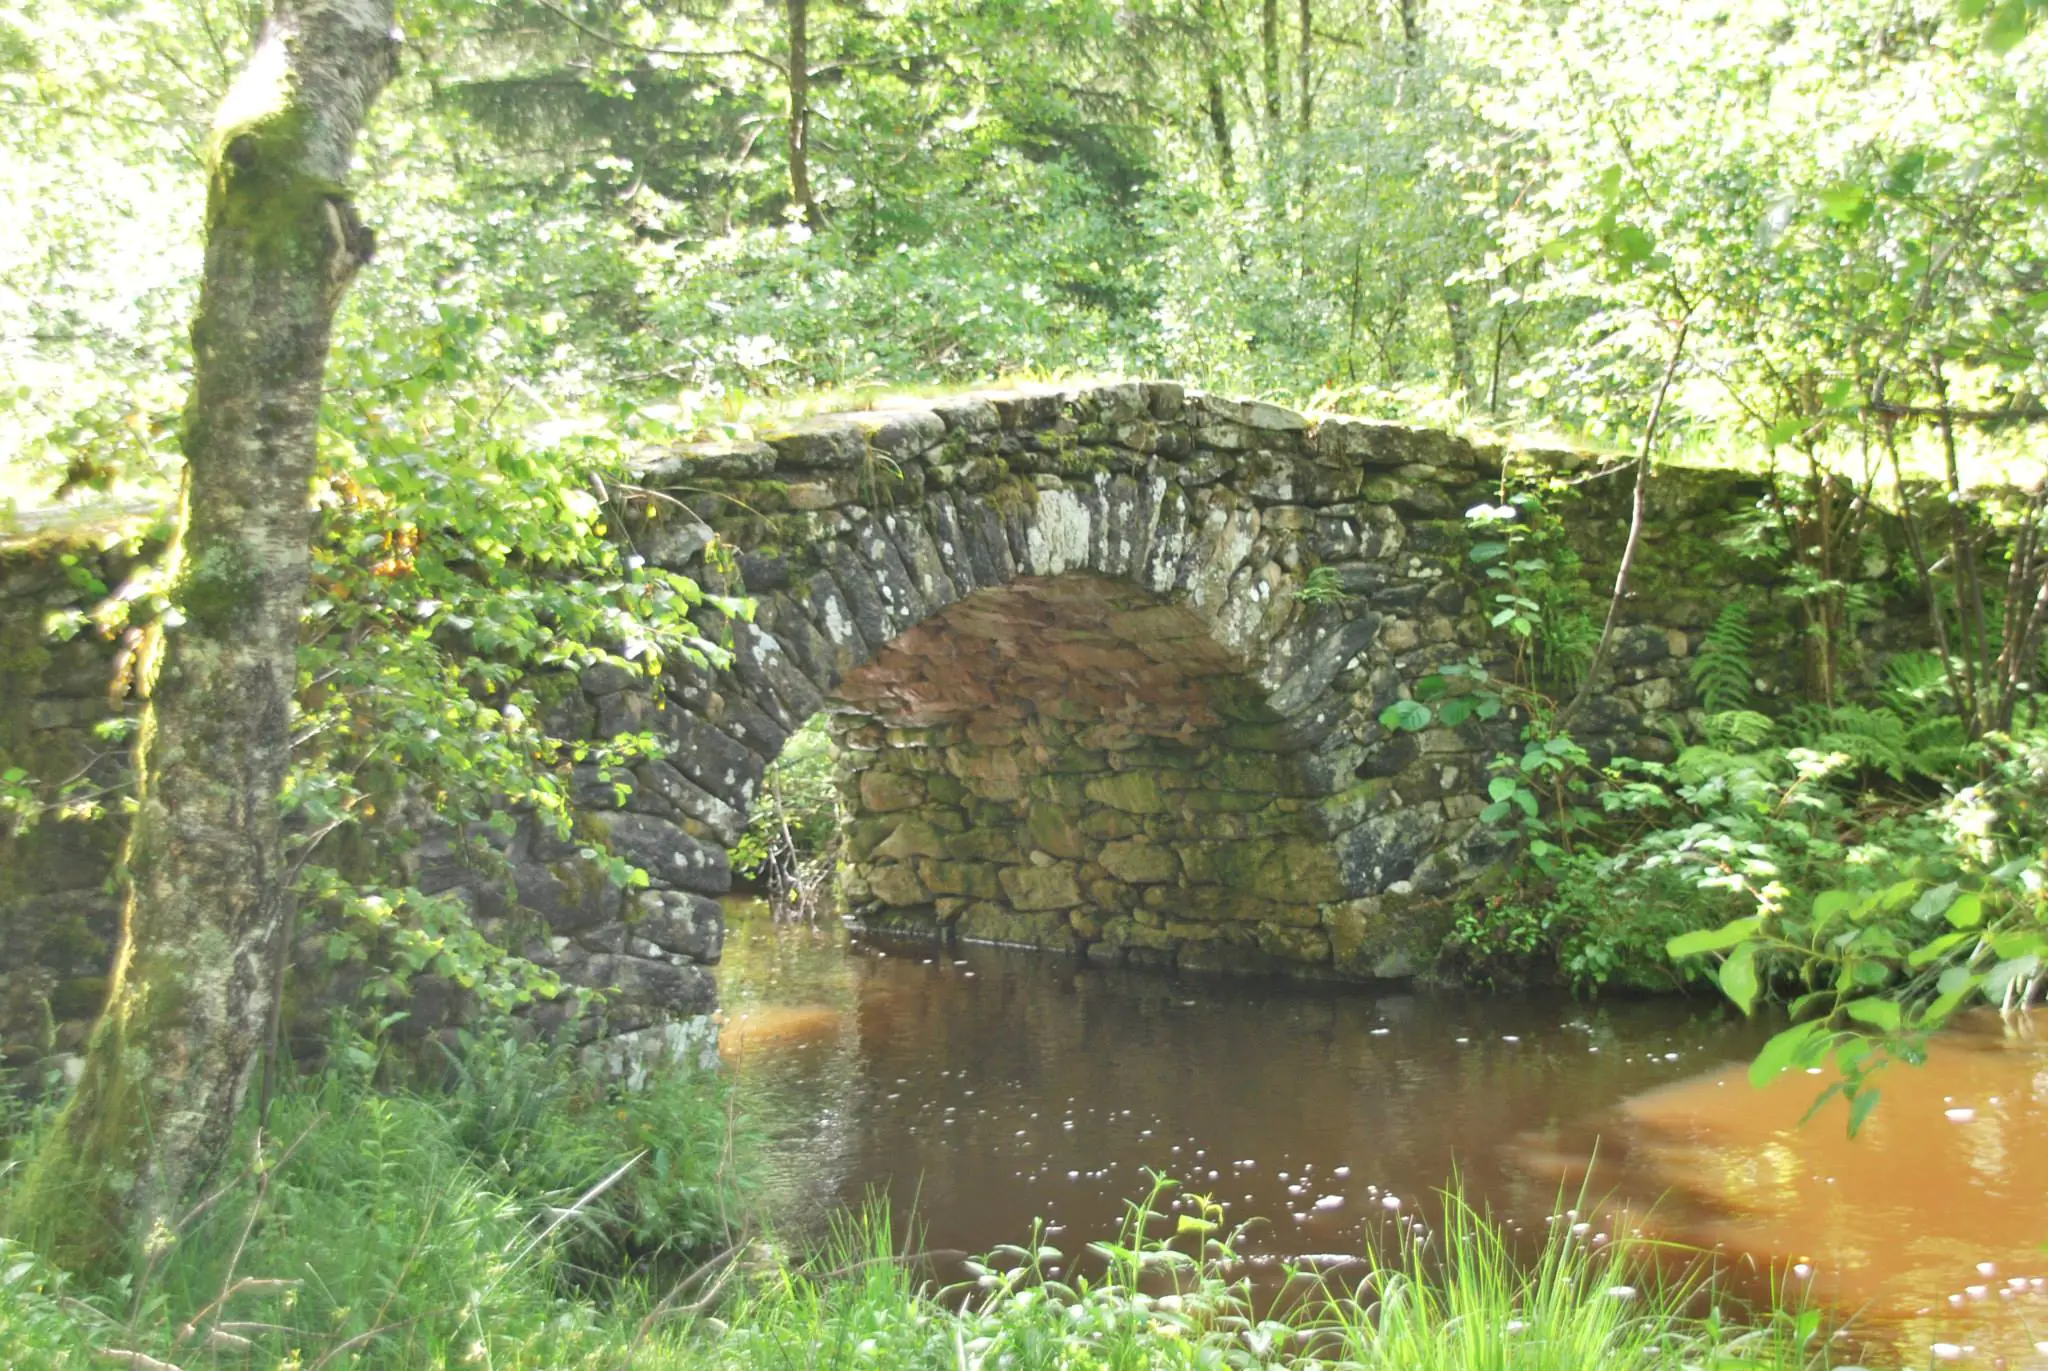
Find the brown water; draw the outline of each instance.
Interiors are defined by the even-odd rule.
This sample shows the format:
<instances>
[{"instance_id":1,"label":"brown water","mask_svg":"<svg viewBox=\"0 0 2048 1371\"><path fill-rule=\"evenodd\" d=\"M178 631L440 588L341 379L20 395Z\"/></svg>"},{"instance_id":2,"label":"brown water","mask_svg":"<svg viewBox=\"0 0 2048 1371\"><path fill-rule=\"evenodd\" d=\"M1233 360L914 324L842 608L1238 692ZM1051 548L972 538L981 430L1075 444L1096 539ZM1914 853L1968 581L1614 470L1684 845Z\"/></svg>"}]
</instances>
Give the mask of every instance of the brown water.
<instances>
[{"instance_id":1,"label":"brown water","mask_svg":"<svg viewBox=\"0 0 2048 1371\"><path fill-rule=\"evenodd\" d=\"M1439 1189L1456 1173L1469 1198L1534 1234L1593 1177L1584 1217L1595 1229L1647 1219L1659 1234L1720 1249L1738 1266L1812 1269L1811 1287L1919 1365L1936 1341L1973 1349L1963 1360L2034 1362L2034 1325L2048 1338L2048 1302L2026 1278L2048 1275L2048 1191L2036 1182L2048 1157L2048 1053L1983 1032L1939 1044L1928 1068L1888 1072L1884 1102L1853 1144L1833 1111L1798 1126L1818 1084L1800 1076L1767 1093L1751 1090L1738 1068L1768 1032L1696 1001L1577 1003L1564 999L1376 993L1350 987L1201 979L1088 967L1035 953L875 944L832 929L779 925L736 900L723 980L725 1054L770 1145L770 1184L783 1225L801 1228L876 1191L919 1220L926 1249L977 1252L1024 1239L1041 1218L1069 1243L1109 1235L1155 1169L1217 1196L1234 1219L1265 1218L1247 1248L1262 1263L1358 1252L1392 1221L1432 1223Z\"/></svg>"},{"instance_id":2,"label":"brown water","mask_svg":"<svg viewBox=\"0 0 2048 1371\"><path fill-rule=\"evenodd\" d=\"M1719 1071L1634 1098L1622 1106L1636 1164L1678 1186L1687 1235L1779 1266L1810 1265L1814 1294L1839 1309L1856 1311L1894 1342L1903 1359L2048 1366L2048 1251L2048 1048L2028 1036L2010 1035L1988 1014L1934 1043L1924 1068L1892 1067L1879 1076L1882 1099L1858 1137L1847 1137L1845 1106L1836 1100L1802 1126L1819 1083L1797 1075L1757 1092L1739 1068Z\"/></svg>"}]
</instances>

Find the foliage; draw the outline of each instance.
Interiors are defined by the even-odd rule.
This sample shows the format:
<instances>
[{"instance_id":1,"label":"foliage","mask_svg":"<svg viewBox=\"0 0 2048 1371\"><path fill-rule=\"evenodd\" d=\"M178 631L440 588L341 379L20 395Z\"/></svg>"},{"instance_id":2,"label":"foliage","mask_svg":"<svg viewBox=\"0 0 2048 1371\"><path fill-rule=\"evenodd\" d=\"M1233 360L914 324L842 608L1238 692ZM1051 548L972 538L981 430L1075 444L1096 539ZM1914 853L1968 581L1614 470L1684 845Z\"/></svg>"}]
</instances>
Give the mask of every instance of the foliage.
<instances>
[{"instance_id":1,"label":"foliage","mask_svg":"<svg viewBox=\"0 0 2048 1371\"><path fill-rule=\"evenodd\" d=\"M1500 505L1479 505L1466 512L1467 529L1475 539L1466 555L1491 590L1488 626L1505 635L1514 653L1507 669L1510 678L1530 688L1553 692L1575 689L1588 666L1600 631L1591 614L1592 598L1579 555L1570 542L1558 507L1567 492L1534 484L1517 491Z\"/></svg>"},{"instance_id":2,"label":"foliage","mask_svg":"<svg viewBox=\"0 0 2048 1371\"><path fill-rule=\"evenodd\" d=\"M1317 566L1310 570L1300 586L1293 593L1296 600L1312 606L1325 605L1340 605L1355 598L1343 587L1342 579L1333 567Z\"/></svg>"},{"instance_id":3,"label":"foliage","mask_svg":"<svg viewBox=\"0 0 2048 1371\"><path fill-rule=\"evenodd\" d=\"M1440 955L1444 967L1465 981L1499 989L1552 980L1587 998L1607 992L1668 993L1707 979L1695 964L1673 961L1665 951L1670 940L1716 917L1719 911L1684 877L1671 871L1638 871L1619 878L1613 857L1597 847L1557 859L1457 917Z\"/></svg>"},{"instance_id":4,"label":"foliage","mask_svg":"<svg viewBox=\"0 0 2048 1371\"><path fill-rule=\"evenodd\" d=\"M766 770L747 830L731 854L735 873L753 879L766 879L828 854L835 835L838 817L833 748L826 715L820 712L790 737L776 761Z\"/></svg>"},{"instance_id":5,"label":"foliage","mask_svg":"<svg viewBox=\"0 0 2048 1371\"><path fill-rule=\"evenodd\" d=\"M679 1070L656 1074L645 1092L609 1088L578 1069L572 1055L496 1038L462 1043L448 1084L398 1085L374 1043L345 1037L331 1046L326 1070L283 1091L260 1140L246 1118L237 1154L256 1159L134 1277L96 1288L68 1285L29 1254L0 1240L0 1359L13 1366L85 1366L113 1352L136 1352L185 1366L349 1364L396 1367L467 1362L582 1368L614 1355L652 1303L634 1274L636 1262L655 1256L704 1258L730 1240L745 1213L744 1164L735 1167L727 1087L714 1076Z\"/></svg>"},{"instance_id":6,"label":"foliage","mask_svg":"<svg viewBox=\"0 0 2048 1371\"><path fill-rule=\"evenodd\" d=\"M129 1315L122 1291L70 1291L30 1254L0 1244L0 1349L14 1365L84 1366L95 1349L178 1351L187 1366L237 1364L288 1346L310 1366L339 1348L371 1367L471 1361L507 1368L590 1368L620 1364L686 1371L715 1368L1028 1366L1090 1371L1118 1368L1584 1368L1657 1362L1763 1368L1825 1366L1818 1311L1768 1310L1749 1324L1689 1262L1680 1275L1659 1274L1673 1255L1635 1237L1597 1244L1556 1223L1535 1260L1525 1263L1509 1235L1450 1191L1440 1232L1407 1229L1369 1256L1368 1274L1355 1287L1310 1268L1290 1272L1301 1298L1269 1308L1254 1293L1237 1252L1246 1227L1227 1227L1220 1205L1157 1180L1115 1236L1088 1245L1100 1278L1064 1273L1069 1259L1040 1232L970 1263L965 1286L937 1291L922 1279L882 1205L837 1219L825 1248L807 1259L764 1246L739 1280L722 1260L683 1278L675 1293L730 1284L736 1293L694 1319L661 1318L668 1308L630 1280L595 1289L562 1282L551 1241L534 1242L539 1219L449 1148L431 1121L399 1100L371 1100L355 1120L316 1115L317 1126L360 1150L345 1151L310 1132L272 1179L271 1220L250 1230L238 1264L227 1260L243 1230L235 1221L192 1233ZM318 1224L373 1176L395 1184L358 1242L315 1242ZM296 1272L222 1287L213 1283L235 1270ZM312 1165L315 1151L338 1172L322 1178Z\"/></svg>"},{"instance_id":7,"label":"foliage","mask_svg":"<svg viewBox=\"0 0 2048 1371\"><path fill-rule=\"evenodd\" d=\"M1918 1060L1926 1038L1966 1004L1985 1000L2006 1010L2023 1005L2040 989L2048 954L2048 874L2043 867L2041 796L2048 777L2048 739L2034 738L1988 740L1995 763L1988 780L1958 789L1940 804L1873 825L1809 881L1788 885L1753 852L1742 875L1723 883L1738 899L1735 918L1674 939L1668 950L1676 958L1722 953L1716 977L1727 996L1747 1013L1773 981L1785 985L1794 1024L1769 1042L1752 1065L1752 1078L1762 1084L1788 1068L1831 1063L1841 1075L1827 1090L1851 1098L1851 1129L1861 1124L1880 1094L1869 1078L1889 1060Z\"/></svg>"},{"instance_id":8,"label":"foliage","mask_svg":"<svg viewBox=\"0 0 2048 1371\"><path fill-rule=\"evenodd\" d=\"M1754 637L1747 606L1738 601L1723 608L1705 634L1687 673L1703 708L1711 715L1724 715L1747 710L1752 701L1755 670L1752 659Z\"/></svg>"},{"instance_id":9,"label":"foliage","mask_svg":"<svg viewBox=\"0 0 2048 1371\"><path fill-rule=\"evenodd\" d=\"M737 616L747 607L703 592L688 578L646 563L611 532L628 445L663 433L660 422L632 410L614 420L521 419L508 379L463 375L460 358L444 365L458 373L438 387L419 380L358 393L330 423L317 501L324 511L314 544L314 580L300 655L301 690L295 754L284 803L298 833L299 892L329 919L328 957L377 964L371 990L400 996L412 974L431 968L502 1008L555 990L550 979L498 951L461 904L390 883L391 842L371 842L372 859L328 860L320 844L337 831L367 828L374 839L392 832L372 821L410 805L394 835L399 851L434 825L466 836L465 857L491 875L494 847L523 816L561 839L570 838L572 769L625 767L663 747L653 734L625 735L597 744L564 734L559 698L575 691L574 670L602 661L652 676L670 657L705 665L724 656L693 616L708 608ZM586 842L581 851L630 882L631 870Z\"/></svg>"}]
</instances>

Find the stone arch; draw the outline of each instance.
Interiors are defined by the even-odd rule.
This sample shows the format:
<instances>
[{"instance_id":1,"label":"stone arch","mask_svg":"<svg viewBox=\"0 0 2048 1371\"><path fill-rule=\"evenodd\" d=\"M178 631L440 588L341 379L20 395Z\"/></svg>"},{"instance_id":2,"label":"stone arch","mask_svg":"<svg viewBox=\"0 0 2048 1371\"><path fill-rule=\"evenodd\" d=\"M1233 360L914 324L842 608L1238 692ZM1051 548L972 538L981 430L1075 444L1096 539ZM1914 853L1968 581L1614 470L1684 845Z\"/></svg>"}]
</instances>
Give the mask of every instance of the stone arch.
<instances>
[{"instance_id":1,"label":"stone arch","mask_svg":"<svg viewBox=\"0 0 2048 1371\"><path fill-rule=\"evenodd\" d=\"M663 887L640 900L705 919L764 769L810 715L833 708L852 758L849 898L854 914L893 926L1209 967L1370 978L1410 973L1429 936L1391 906L1439 894L1480 868L1496 840L1476 826L1479 752L1495 744L1475 727L1422 744L1377 722L1408 676L1477 645L1447 528L1498 479L1498 458L1455 438L1355 420L1311 421L1275 406L1189 394L1166 382L992 393L804 422L756 441L685 445L643 455L635 477L645 490L624 531L643 555L756 604L752 622L706 618L706 632L732 645L724 670L671 669L662 706L605 672L587 681L603 733L658 723L674 753L636 779L646 798L592 818ZM1045 711L1006 741L1020 774L1061 775L1032 755L1077 747L1104 777L1044 790L1141 823L1087 815L1099 831L1054 852L1030 797L980 794L985 805L1017 804L1009 818L930 799L895 806L869 791L921 760L963 785L958 762L978 745L930 667L966 623L1030 606L1040 610L1034 637L1011 643L1064 655L1150 622L1170 650L1135 654L1200 736L1177 743L1125 713L1117 722L1159 745L1158 766L1204 773L1168 800L1145 792L1129 760L1146 748L1081 747L1073 729L1047 731ZM1095 691L1140 668L1112 651L1083 682ZM954 675L950 688L993 701L1000 674ZM947 844L932 834L966 822L973 831ZM903 754L857 745L887 736ZM1317 567L1324 594L1302 594Z\"/></svg>"},{"instance_id":2,"label":"stone arch","mask_svg":"<svg viewBox=\"0 0 2048 1371\"><path fill-rule=\"evenodd\" d=\"M1425 967L1454 905L1503 847L1480 822L1488 759L1515 741L1512 720L1390 734L1378 715L1430 669L1488 651L1491 637L1468 562L1463 510L1500 497L1504 452L1449 435L1345 418L1319 419L1146 382L999 392L812 419L749 441L653 447L638 457L617 530L642 557L759 604L752 623L699 614L705 638L732 644L729 668L670 663L658 692L637 672L606 664L543 685L553 733L567 740L653 730L669 751L622 776L588 768L576 776L580 834L565 843L539 823L464 835L427 827L398 863L408 885L467 902L486 930L578 984L606 988L605 1030L663 1035L714 1004L728 861L765 768L797 726L836 699L848 731L917 722L913 701L875 693L891 649L992 597L1098 584L1133 601L1094 614L1170 612L1229 663L1212 673L1181 660L1181 675L1244 706L1283 766L1278 840L1313 839L1338 874L1337 898L1290 901L1286 918L1235 920L1221 947L1149 946L1165 921L1129 938L1066 924L1091 954L1348 977L1399 976ZM1685 661L1717 614L1757 571L1720 538L1767 490L1740 472L1659 468L1626 624L1574 732L1592 752L1669 757L1668 735L1692 705ZM118 910L105 891L119 832L113 820L89 829L52 823L0 840L0 914L0 963L21 967L0 996L0 1034L39 1033L48 1008L66 1044L82 1043ZM87 533L82 540L0 547L0 641L20 644L0 696L0 747L42 759L31 772L62 775L96 756L112 646L87 635L45 650L45 620L92 604L59 555L118 585L133 556ZM1523 450L1515 462L1576 472L1563 525L1596 588L1609 583L1629 517L1626 462ZM458 987L420 976L409 1022L423 1030L460 1010ZM595 836L649 874L649 889L623 891L582 853ZM870 907L868 917L958 930L967 914L933 902ZM1257 899L1272 892L1258 862L1225 863ZM1884 640L1917 644L1920 621L1908 603ZM1171 882L1129 881L1178 893L1200 885L1179 853ZM323 966L316 930L304 931L300 956ZM1182 713L1219 700L1164 691ZM983 930L1059 945L1040 928ZM1090 631L1084 605L1067 605L1066 628ZM1235 839L1147 832L1148 843ZM119 758L99 762L109 785L121 779ZM872 833L877 851L901 823Z\"/></svg>"}]
</instances>

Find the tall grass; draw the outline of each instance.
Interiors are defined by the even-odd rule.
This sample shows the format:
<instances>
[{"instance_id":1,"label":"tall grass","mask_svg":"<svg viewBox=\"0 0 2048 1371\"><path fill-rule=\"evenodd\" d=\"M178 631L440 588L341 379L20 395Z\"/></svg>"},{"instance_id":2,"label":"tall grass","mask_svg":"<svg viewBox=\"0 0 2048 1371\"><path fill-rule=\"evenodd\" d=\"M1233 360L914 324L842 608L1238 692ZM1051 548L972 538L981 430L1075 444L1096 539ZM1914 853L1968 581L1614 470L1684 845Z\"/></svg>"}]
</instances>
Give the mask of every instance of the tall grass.
<instances>
[{"instance_id":1,"label":"tall grass","mask_svg":"<svg viewBox=\"0 0 2048 1371\"><path fill-rule=\"evenodd\" d=\"M580 1071L571 1055L500 1036L468 1040L443 1081L394 1083L392 1063L357 1043L330 1052L328 1069L279 1096L262 1143L246 1120L235 1173L121 1284L77 1289L19 1245L0 1245L0 1367L108 1365L202 1367L610 1366L621 1322L652 1305L649 1289L738 1240L748 1201L733 1151L729 1090L714 1074L676 1071L633 1093L612 1088Z\"/></svg>"},{"instance_id":2,"label":"tall grass","mask_svg":"<svg viewBox=\"0 0 2048 1371\"><path fill-rule=\"evenodd\" d=\"M1117 1238L1088 1245L1087 1260L1098 1277L1061 1276L1069 1255L1040 1242L1004 1248L970 1267L971 1284L939 1292L918 1283L910 1263L893 1247L887 1213L873 1209L842 1227L810 1271L782 1264L693 1336L664 1343L665 1365L774 1371L886 1368L908 1371L1201 1371L1229 1367L1343 1368L1347 1371L1581 1371L1626 1367L1735 1367L1777 1371L1827 1365L1818 1312L1769 1311L1749 1326L1725 1317L1708 1276L1693 1264L1666 1278L1667 1256L1632 1238L1593 1246L1560 1223L1533 1260L1519 1256L1504 1232L1451 1191L1440 1231L1422 1239L1412 1228L1393 1249L1370 1256L1363 1280L1349 1286L1313 1271L1292 1271L1282 1291L1255 1289L1239 1250L1246 1228L1224 1229L1221 1209L1195 1196L1171 1214L1161 1206L1170 1186L1162 1180L1130 1213Z\"/></svg>"},{"instance_id":3,"label":"tall grass","mask_svg":"<svg viewBox=\"0 0 2048 1371\"><path fill-rule=\"evenodd\" d=\"M265 1146L211 1203L121 1284L80 1289L17 1244L0 1240L0 1367L389 1368L476 1366L508 1371L854 1371L1126 1371L1344 1367L1364 1371L1553 1371L1636 1366L1786 1368L1824 1365L1818 1317L1771 1311L1745 1329L1715 1310L1715 1291L1695 1267L1664 1279L1654 1250L1630 1239L1592 1246L1560 1224L1532 1257L1452 1192L1439 1232L1410 1227L1351 1284L1310 1271L1292 1272L1280 1293L1252 1282L1243 1226L1227 1227L1220 1207L1162 1181L1130 1208L1119 1233L1069 1255L1038 1234L966 1265L966 1281L938 1289L880 1202L839 1218L817 1252L794 1256L745 1230L729 1097L715 1076L679 1074L632 1095L591 1082L566 1056L502 1038L468 1041L445 1082L394 1084L374 1054L352 1047L277 1100Z\"/></svg>"}]
</instances>

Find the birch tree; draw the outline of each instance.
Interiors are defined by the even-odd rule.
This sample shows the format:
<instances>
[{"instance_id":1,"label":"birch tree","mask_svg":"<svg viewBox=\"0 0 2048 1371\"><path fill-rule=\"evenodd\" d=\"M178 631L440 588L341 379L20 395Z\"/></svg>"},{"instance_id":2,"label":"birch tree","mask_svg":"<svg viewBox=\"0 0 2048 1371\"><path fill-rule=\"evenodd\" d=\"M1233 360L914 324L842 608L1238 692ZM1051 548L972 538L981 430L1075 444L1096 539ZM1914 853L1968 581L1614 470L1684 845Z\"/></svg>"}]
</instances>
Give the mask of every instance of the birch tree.
<instances>
[{"instance_id":1,"label":"birch tree","mask_svg":"<svg viewBox=\"0 0 2048 1371\"><path fill-rule=\"evenodd\" d=\"M354 147L367 112L396 69L392 0L279 0L216 115L205 155L208 172L204 274L192 329L193 383L183 421L184 468L168 565L176 621L150 643L140 675L148 701L137 745L138 805L124 855L128 889L107 1002L87 1048L81 1082L25 1178L21 1211L50 1254L74 1268L112 1268L133 1250L170 1240L183 1207L219 1166L270 1024L285 893L278 796L288 757L298 634L309 569L309 492L332 320L346 287L374 248L345 191Z\"/></svg>"}]
</instances>

